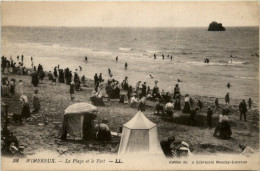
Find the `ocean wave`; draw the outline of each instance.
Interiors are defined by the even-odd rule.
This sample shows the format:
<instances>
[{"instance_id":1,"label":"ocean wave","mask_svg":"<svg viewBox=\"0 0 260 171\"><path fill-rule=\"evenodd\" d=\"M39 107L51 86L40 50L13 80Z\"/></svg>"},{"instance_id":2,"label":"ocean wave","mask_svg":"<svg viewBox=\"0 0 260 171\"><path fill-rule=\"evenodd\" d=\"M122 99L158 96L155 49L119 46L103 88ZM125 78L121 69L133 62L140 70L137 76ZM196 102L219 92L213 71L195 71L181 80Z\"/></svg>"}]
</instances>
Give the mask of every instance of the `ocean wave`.
<instances>
[{"instance_id":1,"label":"ocean wave","mask_svg":"<svg viewBox=\"0 0 260 171\"><path fill-rule=\"evenodd\" d=\"M119 47L119 50L124 51L130 51L134 49L131 48Z\"/></svg>"},{"instance_id":2,"label":"ocean wave","mask_svg":"<svg viewBox=\"0 0 260 171\"><path fill-rule=\"evenodd\" d=\"M231 61L226 62L229 64L236 64L234 65L239 64L248 64L248 62L237 61L233 61L233 59L231 63Z\"/></svg>"},{"instance_id":3,"label":"ocean wave","mask_svg":"<svg viewBox=\"0 0 260 171\"><path fill-rule=\"evenodd\" d=\"M253 80L254 80L258 78L252 77L248 77L236 76L232 76L236 78L246 79Z\"/></svg>"},{"instance_id":4,"label":"ocean wave","mask_svg":"<svg viewBox=\"0 0 260 171\"><path fill-rule=\"evenodd\" d=\"M153 54L160 53L160 51L152 50L146 50L146 52Z\"/></svg>"}]
</instances>

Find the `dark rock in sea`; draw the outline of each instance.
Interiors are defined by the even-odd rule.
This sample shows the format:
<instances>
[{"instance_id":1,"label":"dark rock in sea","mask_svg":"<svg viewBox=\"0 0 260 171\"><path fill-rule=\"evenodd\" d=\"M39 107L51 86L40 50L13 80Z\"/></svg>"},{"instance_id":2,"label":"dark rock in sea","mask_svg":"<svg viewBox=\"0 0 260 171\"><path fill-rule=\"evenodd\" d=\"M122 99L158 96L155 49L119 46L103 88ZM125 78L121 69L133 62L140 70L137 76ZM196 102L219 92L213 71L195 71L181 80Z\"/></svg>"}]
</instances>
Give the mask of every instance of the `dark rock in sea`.
<instances>
[{"instance_id":1,"label":"dark rock in sea","mask_svg":"<svg viewBox=\"0 0 260 171\"><path fill-rule=\"evenodd\" d=\"M222 23L218 23L214 21L211 23L210 24L208 30L209 31L225 31L225 29L222 25Z\"/></svg>"}]
</instances>

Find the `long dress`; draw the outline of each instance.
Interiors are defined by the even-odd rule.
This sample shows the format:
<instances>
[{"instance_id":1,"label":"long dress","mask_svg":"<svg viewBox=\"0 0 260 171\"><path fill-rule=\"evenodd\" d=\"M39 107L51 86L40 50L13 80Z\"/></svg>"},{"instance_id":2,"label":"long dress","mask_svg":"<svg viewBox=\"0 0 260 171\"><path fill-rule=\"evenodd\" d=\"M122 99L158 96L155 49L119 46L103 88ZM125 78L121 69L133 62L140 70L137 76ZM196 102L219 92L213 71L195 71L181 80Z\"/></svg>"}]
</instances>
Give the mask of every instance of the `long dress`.
<instances>
[{"instance_id":1,"label":"long dress","mask_svg":"<svg viewBox=\"0 0 260 171\"><path fill-rule=\"evenodd\" d=\"M186 97L185 100L185 104L183 109L183 113L185 113L190 114L190 110L191 112L190 107L189 97Z\"/></svg>"},{"instance_id":2,"label":"long dress","mask_svg":"<svg viewBox=\"0 0 260 171\"><path fill-rule=\"evenodd\" d=\"M17 88L17 92L18 96L24 95L23 94L23 83L21 82L19 82Z\"/></svg>"}]
</instances>

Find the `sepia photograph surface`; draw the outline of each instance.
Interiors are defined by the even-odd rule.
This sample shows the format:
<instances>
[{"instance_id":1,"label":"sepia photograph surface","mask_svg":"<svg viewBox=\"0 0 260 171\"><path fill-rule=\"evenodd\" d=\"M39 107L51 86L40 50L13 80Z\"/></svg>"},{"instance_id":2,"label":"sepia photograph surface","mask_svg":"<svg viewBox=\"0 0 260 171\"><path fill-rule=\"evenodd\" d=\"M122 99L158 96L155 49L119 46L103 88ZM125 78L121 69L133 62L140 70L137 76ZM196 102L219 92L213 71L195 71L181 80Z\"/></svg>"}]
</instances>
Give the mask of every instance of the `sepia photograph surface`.
<instances>
[{"instance_id":1,"label":"sepia photograph surface","mask_svg":"<svg viewBox=\"0 0 260 171\"><path fill-rule=\"evenodd\" d=\"M8 170L256 170L260 169L259 162L259 2L255 1L141 1L119 1L113 2L87 1L1 1L1 170Z\"/></svg>"}]
</instances>

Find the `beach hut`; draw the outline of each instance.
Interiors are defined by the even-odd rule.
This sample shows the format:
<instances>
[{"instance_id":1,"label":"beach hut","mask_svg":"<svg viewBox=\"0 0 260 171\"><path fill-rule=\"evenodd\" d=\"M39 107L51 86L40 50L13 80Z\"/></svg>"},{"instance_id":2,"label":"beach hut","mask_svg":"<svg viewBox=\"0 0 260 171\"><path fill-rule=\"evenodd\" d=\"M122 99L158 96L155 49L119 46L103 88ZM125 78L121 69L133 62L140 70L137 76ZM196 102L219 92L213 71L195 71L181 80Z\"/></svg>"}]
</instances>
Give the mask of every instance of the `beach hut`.
<instances>
[{"instance_id":1,"label":"beach hut","mask_svg":"<svg viewBox=\"0 0 260 171\"><path fill-rule=\"evenodd\" d=\"M129 121L125 124L123 126L123 130L122 134L118 153L119 155L132 154L148 154L163 155L163 153L159 142L157 130L157 125L149 120L142 112L138 111L138 113Z\"/></svg>"},{"instance_id":2,"label":"beach hut","mask_svg":"<svg viewBox=\"0 0 260 171\"><path fill-rule=\"evenodd\" d=\"M94 126L94 120L96 117L97 108L94 106L90 104L85 102L80 102L82 103L76 103L71 105L67 108L65 110L63 119L62 128L59 135L59 138L63 139L67 139L68 134L70 138L78 140L83 140L81 139L87 140L92 139L95 137Z\"/></svg>"}]
</instances>

